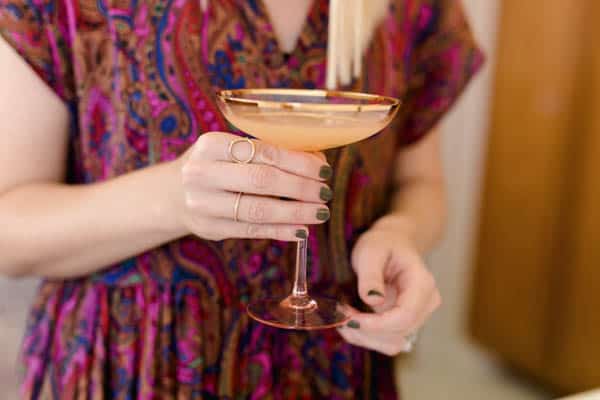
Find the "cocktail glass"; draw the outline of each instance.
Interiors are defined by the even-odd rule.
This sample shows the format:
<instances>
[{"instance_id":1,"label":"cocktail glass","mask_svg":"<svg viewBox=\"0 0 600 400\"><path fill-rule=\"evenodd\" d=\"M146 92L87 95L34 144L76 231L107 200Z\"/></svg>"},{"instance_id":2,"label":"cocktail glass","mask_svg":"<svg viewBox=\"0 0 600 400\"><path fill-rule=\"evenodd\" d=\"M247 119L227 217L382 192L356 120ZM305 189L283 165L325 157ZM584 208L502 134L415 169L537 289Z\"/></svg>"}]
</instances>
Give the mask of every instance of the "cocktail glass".
<instances>
[{"instance_id":1,"label":"cocktail glass","mask_svg":"<svg viewBox=\"0 0 600 400\"><path fill-rule=\"evenodd\" d=\"M292 150L305 151L320 151L361 141L384 129L394 118L400 106L399 100L383 96L353 92L318 90L284 89L241 89L220 91L217 96L219 108L228 121L243 132L272 144ZM309 295L307 285L307 239L298 241L295 273L291 294L283 299L265 299L249 303L247 310L251 317L262 323L280 328L308 330L330 328L345 324L349 318L343 312L338 301L326 297Z\"/></svg>"}]
</instances>

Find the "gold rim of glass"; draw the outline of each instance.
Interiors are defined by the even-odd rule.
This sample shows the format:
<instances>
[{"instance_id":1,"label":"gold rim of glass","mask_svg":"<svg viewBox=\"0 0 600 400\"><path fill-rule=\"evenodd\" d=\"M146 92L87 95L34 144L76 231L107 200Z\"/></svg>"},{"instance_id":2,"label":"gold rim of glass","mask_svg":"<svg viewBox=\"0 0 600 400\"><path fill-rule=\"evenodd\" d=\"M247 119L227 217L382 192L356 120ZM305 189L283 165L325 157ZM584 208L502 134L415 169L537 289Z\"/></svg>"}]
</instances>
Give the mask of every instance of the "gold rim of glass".
<instances>
[{"instance_id":1,"label":"gold rim of glass","mask_svg":"<svg viewBox=\"0 0 600 400\"><path fill-rule=\"evenodd\" d=\"M402 102L398 99L392 97L356 92L332 90L308 89L235 89L233 90L222 90L217 93L217 98L226 103L232 103L268 109L319 111L336 111L359 112L388 111L391 113L395 112ZM375 104L331 104L267 100L251 99L247 97L249 95L282 95L301 96L315 98L337 98L369 101Z\"/></svg>"}]
</instances>

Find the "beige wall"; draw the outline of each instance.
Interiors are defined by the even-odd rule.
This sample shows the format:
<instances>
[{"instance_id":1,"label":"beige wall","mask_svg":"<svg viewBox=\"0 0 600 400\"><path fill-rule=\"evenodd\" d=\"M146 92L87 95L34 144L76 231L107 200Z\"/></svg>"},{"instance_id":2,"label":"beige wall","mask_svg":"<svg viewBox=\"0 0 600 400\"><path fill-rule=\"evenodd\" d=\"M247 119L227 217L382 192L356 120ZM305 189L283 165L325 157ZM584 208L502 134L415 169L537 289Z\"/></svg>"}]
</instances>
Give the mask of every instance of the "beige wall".
<instances>
[{"instance_id":1,"label":"beige wall","mask_svg":"<svg viewBox=\"0 0 600 400\"><path fill-rule=\"evenodd\" d=\"M36 282L33 280L11 281L0 277L0 398L5 399L17 399L15 383L15 361L17 357L21 338L24 328L25 317L28 304L32 299Z\"/></svg>"}]
</instances>

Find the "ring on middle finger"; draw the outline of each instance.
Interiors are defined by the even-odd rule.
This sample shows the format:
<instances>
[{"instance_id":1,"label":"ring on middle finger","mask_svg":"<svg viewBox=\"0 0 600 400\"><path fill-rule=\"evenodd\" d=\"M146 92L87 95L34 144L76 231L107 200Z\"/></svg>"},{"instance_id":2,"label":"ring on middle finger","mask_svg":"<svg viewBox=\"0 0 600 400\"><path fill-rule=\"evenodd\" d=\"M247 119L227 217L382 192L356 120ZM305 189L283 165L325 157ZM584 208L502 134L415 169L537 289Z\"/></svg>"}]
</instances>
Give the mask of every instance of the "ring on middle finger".
<instances>
[{"instance_id":1,"label":"ring on middle finger","mask_svg":"<svg viewBox=\"0 0 600 400\"><path fill-rule=\"evenodd\" d=\"M242 192L238 192L236 196L235 202L234 205L234 210L233 212L234 218L233 218L235 222L239 222L239 209L241 198L243 194Z\"/></svg>"}]
</instances>

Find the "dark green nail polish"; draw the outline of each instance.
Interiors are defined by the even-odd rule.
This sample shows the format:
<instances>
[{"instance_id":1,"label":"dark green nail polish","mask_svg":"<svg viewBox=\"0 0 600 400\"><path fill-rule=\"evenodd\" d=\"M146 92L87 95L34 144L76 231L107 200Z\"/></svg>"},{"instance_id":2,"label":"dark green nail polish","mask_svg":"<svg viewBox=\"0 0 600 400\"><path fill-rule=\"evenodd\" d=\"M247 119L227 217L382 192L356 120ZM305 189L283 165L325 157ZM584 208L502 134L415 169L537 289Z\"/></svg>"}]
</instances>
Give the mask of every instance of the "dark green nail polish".
<instances>
[{"instance_id":1,"label":"dark green nail polish","mask_svg":"<svg viewBox=\"0 0 600 400\"><path fill-rule=\"evenodd\" d=\"M326 165L325 165L321 167L320 170L319 174L320 178L327 180L331 178L333 174L333 170L330 166Z\"/></svg>"},{"instance_id":2,"label":"dark green nail polish","mask_svg":"<svg viewBox=\"0 0 600 400\"><path fill-rule=\"evenodd\" d=\"M355 321L356 320L352 320L348 322L347 325L349 328L358 329L360 328L360 326L359 322Z\"/></svg>"},{"instance_id":3,"label":"dark green nail polish","mask_svg":"<svg viewBox=\"0 0 600 400\"><path fill-rule=\"evenodd\" d=\"M303 239L307 239L307 232L305 230L301 229L299 229L298 231L297 229L295 236L298 238Z\"/></svg>"},{"instance_id":4,"label":"dark green nail polish","mask_svg":"<svg viewBox=\"0 0 600 400\"><path fill-rule=\"evenodd\" d=\"M384 297L384 295L380 292L376 290L369 290L368 295L369 296L375 296Z\"/></svg>"},{"instance_id":5,"label":"dark green nail polish","mask_svg":"<svg viewBox=\"0 0 600 400\"><path fill-rule=\"evenodd\" d=\"M329 187L323 186L320 191L320 198L325 201L327 201L331 200L333 196L333 192L332 191Z\"/></svg>"},{"instance_id":6,"label":"dark green nail polish","mask_svg":"<svg viewBox=\"0 0 600 400\"><path fill-rule=\"evenodd\" d=\"M328 209L324 208L317 210L316 218L321 221L327 221L330 217L330 213Z\"/></svg>"}]
</instances>

